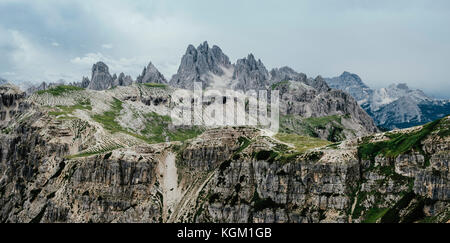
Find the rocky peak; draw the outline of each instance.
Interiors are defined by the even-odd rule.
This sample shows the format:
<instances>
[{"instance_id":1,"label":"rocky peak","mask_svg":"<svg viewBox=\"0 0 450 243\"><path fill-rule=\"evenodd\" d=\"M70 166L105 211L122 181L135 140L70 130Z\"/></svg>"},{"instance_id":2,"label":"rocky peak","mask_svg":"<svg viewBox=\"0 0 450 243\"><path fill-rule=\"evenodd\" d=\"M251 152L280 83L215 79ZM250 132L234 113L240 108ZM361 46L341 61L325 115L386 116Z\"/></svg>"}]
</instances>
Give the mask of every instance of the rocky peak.
<instances>
[{"instance_id":1,"label":"rocky peak","mask_svg":"<svg viewBox=\"0 0 450 243\"><path fill-rule=\"evenodd\" d=\"M397 84L397 87L398 89L409 90L409 88L407 84L405 83L399 83L401 84Z\"/></svg>"},{"instance_id":2,"label":"rocky peak","mask_svg":"<svg viewBox=\"0 0 450 243\"><path fill-rule=\"evenodd\" d=\"M247 58L240 59L237 61L233 75L233 79L237 80L236 88L241 89L245 91L254 89L258 90L262 89L266 89L270 83L270 75L266 68L260 59L256 60L253 54L249 54Z\"/></svg>"},{"instance_id":3,"label":"rocky peak","mask_svg":"<svg viewBox=\"0 0 450 243\"><path fill-rule=\"evenodd\" d=\"M330 88L326 82L325 79L320 76L319 76L314 79L310 79L307 84L314 88L320 92L327 92L331 89Z\"/></svg>"},{"instance_id":4,"label":"rocky peak","mask_svg":"<svg viewBox=\"0 0 450 243\"><path fill-rule=\"evenodd\" d=\"M355 98L359 102L357 103L363 104L368 102L369 97L371 97L374 91L367 86L358 75L346 71L338 77L330 78L325 79L327 83L331 88L345 91Z\"/></svg>"},{"instance_id":5,"label":"rocky peak","mask_svg":"<svg viewBox=\"0 0 450 243\"><path fill-rule=\"evenodd\" d=\"M5 84L0 86L0 128L5 127L14 116L22 112L27 109L28 109L29 105L25 100L26 96L26 93L22 91L17 87L11 84Z\"/></svg>"},{"instance_id":6,"label":"rocky peak","mask_svg":"<svg viewBox=\"0 0 450 243\"><path fill-rule=\"evenodd\" d=\"M120 73L119 77L114 80L114 86L128 86L132 84L133 82L133 81L131 77L132 76L126 75L122 72L123 73Z\"/></svg>"},{"instance_id":7,"label":"rocky peak","mask_svg":"<svg viewBox=\"0 0 450 243\"><path fill-rule=\"evenodd\" d=\"M81 84L81 88L88 88L90 81L88 77L83 77Z\"/></svg>"},{"instance_id":8,"label":"rocky peak","mask_svg":"<svg viewBox=\"0 0 450 243\"><path fill-rule=\"evenodd\" d=\"M192 88L194 82L202 82L204 87L210 86L213 81L212 75L220 76L224 75L224 68L227 69L231 67L229 59L218 46L209 47L208 43L206 41L196 49L193 45L189 45L185 54L182 58L178 72L171 78L170 84L176 87L183 88Z\"/></svg>"},{"instance_id":9,"label":"rocky peak","mask_svg":"<svg viewBox=\"0 0 450 243\"><path fill-rule=\"evenodd\" d=\"M298 81L306 83L307 78L306 74L302 73L299 73L292 69L292 68L285 66L286 67L277 68L273 69L270 71L271 81L272 84L284 81L288 81L289 80L294 81Z\"/></svg>"},{"instance_id":10,"label":"rocky peak","mask_svg":"<svg viewBox=\"0 0 450 243\"><path fill-rule=\"evenodd\" d=\"M163 84L167 83L167 80L165 78L154 65L150 62L147 67L145 67L141 75L137 78L136 82L139 83L159 83Z\"/></svg>"},{"instance_id":11,"label":"rocky peak","mask_svg":"<svg viewBox=\"0 0 450 243\"><path fill-rule=\"evenodd\" d=\"M92 68L92 76L91 81L89 84L88 88L94 90L104 90L108 89L112 87L114 82L113 78L109 72L109 68L106 64L102 62L97 62L99 63L94 64Z\"/></svg>"},{"instance_id":12,"label":"rocky peak","mask_svg":"<svg viewBox=\"0 0 450 243\"><path fill-rule=\"evenodd\" d=\"M347 86L358 86L364 88L368 88L368 87L357 74L349 73L351 72L344 71L343 74L336 78L331 79L332 85L340 85L344 84Z\"/></svg>"}]
</instances>

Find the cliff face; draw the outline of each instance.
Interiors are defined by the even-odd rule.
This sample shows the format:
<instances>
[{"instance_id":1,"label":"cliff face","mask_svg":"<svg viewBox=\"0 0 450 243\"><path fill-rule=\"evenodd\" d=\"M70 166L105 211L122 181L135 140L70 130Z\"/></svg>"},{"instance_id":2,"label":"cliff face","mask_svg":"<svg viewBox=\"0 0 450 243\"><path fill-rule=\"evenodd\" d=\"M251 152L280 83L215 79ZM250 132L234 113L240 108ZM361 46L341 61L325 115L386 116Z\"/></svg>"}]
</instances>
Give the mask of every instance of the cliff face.
<instances>
[{"instance_id":1,"label":"cliff face","mask_svg":"<svg viewBox=\"0 0 450 243\"><path fill-rule=\"evenodd\" d=\"M192 140L159 144L142 143L106 152L75 156L73 150L81 151L80 144L86 144L94 131L99 128L77 120L65 121L54 120L44 111L34 111L31 116L15 126L13 133L0 135L0 174L0 221L5 222L364 222L415 222L420 221L447 222L449 218L450 185L449 180L449 133L450 119L446 118L428 126L395 133L380 134L314 149L299 154L294 148L266 135L256 128L226 128L209 130ZM402 150L390 147L396 143ZM413 145L409 146L409 141L416 141Z\"/></svg>"},{"instance_id":2,"label":"cliff face","mask_svg":"<svg viewBox=\"0 0 450 243\"><path fill-rule=\"evenodd\" d=\"M176 101L169 99L175 89L161 84L134 84L100 92L76 87L64 86L36 93L26 98L23 93L11 87L2 88L2 114L8 114L1 124L0 139L0 222L419 222L423 221L444 222L449 221L449 166L450 118L441 119L422 127L388 133L374 134L368 130L359 134L363 128L353 128L352 124L371 127L362 123L365 114L348 95L340 91L323 91L301 82L283 82L273 87L281 92L281 110L287 114L282 121L284 133L274 134L256 127L189 127L172 125L170 114ZM334 144L330 143L340 129L351 138ZM302 129L308 132L316 132L317 137L329 137L328 141L303 135Z\"/></svg>"},{"instance_id":3,"label":"cliff face","mask_svg":"<svg viewBox=\"0 0 450 243\"><path fill-rule=\"evenodd\" d=\"M92 77L90 82L88 88L94 90L105 90L111 88L113 85L114 80L110 73L109 72L109 68L106 64L102 62L97 62L99 63L94 64L92 68Z\"/></svg>"},{"instance_id":4,"label":"cliff face","mask_svg":"<svg viewBox=\"0 0 450 243\"><path fill-rule=\"evenodd\" d=\"M348 141L334 148L330 147L290 158L273 157L272 153L279 153L270 142L254 138L252 143L239 154L224 162L212 174L206 185L200 191L194 207L181 218L190 222L296 222L408 222L427 221L447 222L450 218L450 190L448 173L449 145L448 129L449 118L439 123L421 143L418 148L422 152L412 149L396 156L378 155L374 158L365 158L364 147L381 140L389 144L391 134L381 134L361 140ZM271 154L261 154L261 151L271 151ZM417 134L413 132L405 134Z\"/></svg>"},{"instance_id":5,"label":"cliff face","mask_svg":"<svg viewBox=\"0 0 450 243\"><path fill-rule=\"evenodd\" d=\"M141 75L137 78L136 82L139 83L150 83L165 84L168 82L167 81L164 76L160 73L156 67L150 62L146 68L145 67Z\"/></svg>"},{"instance_id":6,"label":"cliff face","mask_svg":"<svg viewBox=\"0 0 450 243\"><path fill-rule=\"evenodd\" d=\"M306 81L312 85L316 84L316 88L305 83L293 81L285 81L274 84L272 88L280 91L280 112L282 116L280 122L282 131L286 133L293 133L317 137L335 142L350 138L367 135L378 131L372 119L361 108L353 98L345 92L337 90L329 90L328 86L323 86L320 77L318 79Z\"/></svg>"},{"instance_id":7,"label":"cliff face","mask_svg":"<svg viewBox=\"0 0 450 243\"><path fill-rule=\"evenodd\" d=\"M21 113L29 107L29 104L25 101L26 93L19 90L19 88L9 84L5 84L0 86L0 128L5 129L8 123L17 113Z\"/></svg>"}]
</instances>

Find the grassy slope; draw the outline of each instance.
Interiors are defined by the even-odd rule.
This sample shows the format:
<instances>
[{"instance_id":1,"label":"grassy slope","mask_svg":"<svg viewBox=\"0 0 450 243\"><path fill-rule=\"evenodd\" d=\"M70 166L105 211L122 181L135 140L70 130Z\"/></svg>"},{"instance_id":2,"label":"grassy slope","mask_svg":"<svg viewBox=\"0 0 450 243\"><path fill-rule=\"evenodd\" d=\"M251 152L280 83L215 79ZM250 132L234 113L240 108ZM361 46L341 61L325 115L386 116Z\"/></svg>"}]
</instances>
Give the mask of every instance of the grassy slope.
<instances>
[{"instance_id":1,"label":"grassy slope","mask_svg":"<svg viewBox=\"0 0 450 243\"><path fill-rule=\"evenodd\" d=\"M301 153L305 152L310 149L320 147L322 147L330 144L330 142L325 140L323 140L316 138L303 136L295 134L286 134L282 133L276 135L275 138L283 142L288 143L294 145L297 151Z\"/></svg>"},{"instance_id":2,"label":"grassy slope","mask_svg":"<svg viewBox=\"0 0 450 243\"><path fill-rule=\"evenodd\" d=\"M148 83L145 83L141 85L151 88L160 88L164 89L168 87L166 84L149 83Z\"/></svg>"},{"instance_id":3,"label":"grassy slope","mask_svg":"<svg viewBox=\"0 0 450 243\"><path fill-rule=\"evenodd\" d=\"M286 133L295 133L295 134L313 137L318 137L318 131L328 129L329 135L327 139L328 140L333 142L337 142L345 140L345 136L342 132L346 129L342 124L342 119L346 116L333 115L331 116L319 117L303 118L299 116L290 115L280 116L280 128L281 132Z\"/></svg>"},{"instance_id":4,"label":"grassy slope","mask_svg":"<svg viewBox=\"0 0 450 243\"><path fill-rule=\"evenodd\" d=\"M114 99L110 110L100 115L94 115L93 119L97 122L103 125L103 127L113 133L122 132L143 140L150 144L166 142L166 137L171 141L184 141L196 137L204 131L198 128L180 128L171 130L169 127L172 119L168 116L162 116L155 113L150 113L145 115L146 120L145 128L141 131L142 135L131 132L121 126L115 119L120 116L121 111L123 108L123 104L119 99Z\"/></svg>"},{"instance_id":5,"label":"grassy slope","mask_svg":"<svg viewBox=\"0 0 450 243\"><path fill-rule=\"evenodd\" d=\"M58 119L72 119L76 118L71 116L75 110L86 110L91 111L92 109L91 103L89 99L85 101L81 101L76 104L77 105L71 106L57 106L54 110L49 112L49 115L58 117Z\"/></svg>"},{"instance_id":6,"label":"grassy slope","mask_svg":"<svg viewBox=\"0 0 450 243\"><path fill-rule=\"evenodd\" d=\"M390 139L386 141L371 143L369 137L365 139L358 149L358 156L362 159L372 160L372 165L376 156L380 154L390 158L395 158L399 155L414 150L423 154L427 161L430 156L423 151L421 143L425 139L431 134L435 134L441 137L449 136L449 120L444 118L424 125L420 130L414 132L397 134L385 133ZM382 167L375 167L371 166L367 171L373 171L386 176L397 183L409 184L409 189L404 194L400 201L390 208L372 208L365 212L363 216L363 222L370 223L379 221L384 222L398 222L400 219L399 212L409 204L413 199L418 201L407 217L402 219L406 221L413 221L417 218L425 199L414 194L412 190L412 186L413 180L402 176L396 173L393 165ZM359 193L357 206L353 215L355 219L361 215L363 209L359 203L363 201L367 196L363 191ZM378 200L383 199L381 195L377 195ZM436 219L424 219L432 221ZM430 164L427 162L425 166Z\"/></svg>"},{"instance_id":7,"label":"grassy slope","mask_svg":"<svg viewBox=\"0 0 450 243\"><path fill-rule=\"evenodd\" d=\"M52 95L55 96L61 96L62 94L77 91L81 91L85 89L78 87L74 86L62 85L61 86L57 86L57 87L46 90L42 90L37 92L39 95L47 93Z\"/></svg>"},{"instance_id":8,"label":"grassy slope","mask_svg":"<svg viewBox=\"0 0 450 243\"><path fill-rule=\"evenodd\" d=\"M366 141L361 144L358 149L358 154L360 158L374 160L378 154L382 154L388 157L394 158L401 154L409 151L413 149L417 151L423 152L421 147L421 143L436 127L442 120L438 120L431 123L425 125L423 128L416 132L400 134L386 134L392 138L387 141L372 143Z\"/></svg>"}]
</instances>

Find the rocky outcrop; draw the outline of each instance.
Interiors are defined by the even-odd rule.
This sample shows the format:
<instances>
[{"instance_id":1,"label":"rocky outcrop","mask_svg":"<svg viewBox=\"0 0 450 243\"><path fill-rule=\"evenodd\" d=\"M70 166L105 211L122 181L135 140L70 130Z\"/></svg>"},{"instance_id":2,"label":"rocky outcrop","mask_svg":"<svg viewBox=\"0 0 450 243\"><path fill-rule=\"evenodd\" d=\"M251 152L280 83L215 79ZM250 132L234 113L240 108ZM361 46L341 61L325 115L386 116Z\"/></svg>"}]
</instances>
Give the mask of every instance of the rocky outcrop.
<instances>
[{"instance_id":1,"label":"rocky outcrop","mask_svg":"<svg viewBox=\"0 0 450 243\"><path fill-rule=\"evenodd\" d=\"M358 75L349 72L345 72L338 77L326 79L326 81L331 88L336 89L342 90L348 93L357 100L360 104L367 102L367 99L373 94L373 90L368 87L361 79Z\"/></svg>"},{"instance_id":2,"label":"rocky outcrop","mask_svg":"<svg viewBox=\"0 0 450 243\"><path fill-rule=\"evenodd\" d=\"M114 80L114 84L112 84L116 87L117 86L128 86L132 84L133 83L133 79L128 74L126 77L124 73L120 73L119 77L115 79Z\"/></svg>"},{"instance_id":3,"label":"rocky outcrop","mask_svg":"<svg viewBox=\"0 0 450 243\"><path fill-rule=\"evenodd\" d=\"M110 73L109 74L109 69L107 65L106 64L102 62L97 62L99 63L94 64L92 68L92 77L90 82L88 88L92 90L105 90L113 87L114 81Z\"/></svg>"},{"instance_id":4,"label":"rocky outcrop","mask_svg":"<svg viewBox=\"0 0 450 243\"><path fill-rule=\"evenodd\" d=\"M271 79L271 83L273 84L284 81L297 81L305 83L307 83L307 78L306 74L295 72L292 68L288 67L284 67L280 68L276 68L271 70L270 73Z\"/></svg>"},{"instance_id":5,"label":"rocky outcrop","mask_svg":"<svg viewBox=\"0 0 450 243\"><path fill-rule=\"evenodd\" d=\"M269 88L270 82L270 77L269 73L265 67L261 60L256 60L253 54L249 54L247 58L239 59L236 64L234 70L233 77L237 82L235 88L239 90L245 90L243 91L254 90L264 90Z\"/></svg>"},{"instance_id":6,"label":"rocky outcrop","mask_svg":"<svg viewBox=\"0 0 450 243\"><path fill-rule=\"evenodd\" d=\"M302 119L314 117L318 118L322 117L339 116L339 124L335 124L336 130L349 130L345 137L363 136L379 131L373 121L351 96L344 92L337 90L329 90L328 85L322 85L322 79L320 77L315 80L311 80L311 82L316 82L318 89L301 82L289 81L275 84L273 88L280 91L280 114L287 117L281 119L282 123L282 127L289 126L292 130L300 132L298 127L294 126L290 123L302 123ZM317 127L319 129L314 131L318 136L324 139L329 139L330 133L333 129L325 124ZM312 126L308 129L314 129ZM318 130L324 130L323 132Z\"/></svg>"},{"instance_id":7,"label":"rocky outcrop","mask_svg":"<svg viewBox=\"0 0 450 243\"><path fill-rule=\"evenodd\" d=\"M27 109L31 106L26 102L26 92L21 91L18 87L8 84L0 86L0 128L9 131L7 127L8 123L12 120L17 116L21 114Z\"/></svg>"},{"instance_id":8,"label":"rocky outcrop","mask_svg":"<svg viewBox=\"0 0 450 243\"><path fill-rule=\"evenodd\" d=\"M148 83L165 84L168 82L167 81L164 77L152 63L150 62L146 68L145 67L142 73L136 80L137 83Z\"/></svg>"},{"instance_id":9,"label":"rocky outcrop","mask_svg":"<svg viewBox=\"0 0 450 243\"><path fill-rule=\"evenodd\" d=\"M80 85L81 88L88 88L90 83L90 82L89 78L85 77L84 76Z\"/></svg>"},{"instance_id":10,"label":"rocky outcrop","mask_svg":"<svg viewBox=\"0 0 450 243\"><path fill-rule=\"evenodd\" d=\"M206 41L197 48L191 45L189 45L185 54L182 58L180 66L177 73L171 78L170 84L175 87L189 89L193 88L193 82L201 82L205 88L212 85L213 81L213 75L220 76L224 75L224 69L228 69L232 67L228 57L226 56L218 46L214 45L211 49Z\"/></svg>"},{"instance_id":11,"label":"rocky outcrop","mask_svg":"<svg viewBox=\"0 0 450 243\"><path fill-rule=\"evenodd\" d=\"M307 84L312 87L319 91L320 92L327 92L331 90L329 86L327 84L325 80L320 76L316 77L318 78L312 79L308 79Z\"/></svg>"},{"instance_id":12,"label":"rocky outcrop","mask_svg":"<svg viewBox=\"0 0 450 243\"><path fill-rule=\"evenodd\" d=\"M191 222L283 223L354 222L417 222L421 220L425 222L447 222L450 218L450 187L448 173L448 136L444 139L432 136L422 144L426 148L432 141L438 149L434 151L430 165L426 165L424 158L419 155L400 154L396 159L380 156L373 160L363 160L351 151L345 151L344 145L334 151L323 151L323 153L311 153L293 158L287 163L271 159L270 153L266 156L259 156L256 148L274 152L270 145L263 145L257 140L239 155L223 162L200 192L194 207L181 218ZM196 215L190 218L186 215Z\"/></svg>"}]
</instances>

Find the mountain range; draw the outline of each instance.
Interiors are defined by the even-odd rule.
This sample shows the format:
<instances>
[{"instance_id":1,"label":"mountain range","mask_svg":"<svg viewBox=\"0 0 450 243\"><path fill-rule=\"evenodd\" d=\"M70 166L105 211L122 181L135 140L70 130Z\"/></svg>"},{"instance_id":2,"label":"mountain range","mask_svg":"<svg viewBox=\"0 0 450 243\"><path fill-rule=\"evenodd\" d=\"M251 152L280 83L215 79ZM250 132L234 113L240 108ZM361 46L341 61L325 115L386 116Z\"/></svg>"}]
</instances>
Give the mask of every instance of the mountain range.
<instances>
[{"instance_id":1,"label":"mountain range","mask_svg":"<svg viewBox=\"0 0 450 243\"><path fill-rule=\"evenodd\" d=\"M27 93L11 84L0 85L0 222L51 223L134 223L139 222L158 223L315 223L378 222L383 223L450 222L450 189L448 163L450 156L450 117L439 119L423 126L381 133L371 118L348 92L331 88L322 77L311 78L288 67L269 70L252 53L232 64L219 47L204 42L197 48L190 45L182 58L179 70L170 80L166 79L151 62L135 80L124 74L112 75L104 62L94 63L89 77L84 77L81 82L66 84L43 84ZM278 90L280 95L280 130L276 133L263 126L205 125L225 122L213 110L236 105L235 116L252 120L258 119L250 102L252 95L243 92L251 89ZM201 82L204 89L229 88L234 92L200 104L205 124L189 125L175 125L179 117L172 115L175 107L191 109L195 100L172 99L178 91L192 95L193 82ZM244 105L237 106L233 97L242 98Z\"/></svg>"},{"instance_id":2,"label":"mountain range","mask_svg":"<svg viewBox=\"0 0 450 243\"><path fill-rule=\"evenodd\" d=\"M374 120L377 126L386 129L398 129L411 127L424 124L446 116L450 114L450 100L436 99L427 95L422 91L417 89L415 90L410 89L407 84L402 83L398 84L393 84L386 88L376 89L369 88L361 79L358 75L347 72L344 72L341 76L332 78L327 78L326 81L331 88L342 90L347 92L355 98L361 106Z\"/></svg>"}]
</instances>

